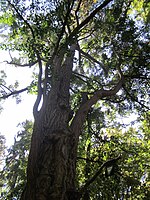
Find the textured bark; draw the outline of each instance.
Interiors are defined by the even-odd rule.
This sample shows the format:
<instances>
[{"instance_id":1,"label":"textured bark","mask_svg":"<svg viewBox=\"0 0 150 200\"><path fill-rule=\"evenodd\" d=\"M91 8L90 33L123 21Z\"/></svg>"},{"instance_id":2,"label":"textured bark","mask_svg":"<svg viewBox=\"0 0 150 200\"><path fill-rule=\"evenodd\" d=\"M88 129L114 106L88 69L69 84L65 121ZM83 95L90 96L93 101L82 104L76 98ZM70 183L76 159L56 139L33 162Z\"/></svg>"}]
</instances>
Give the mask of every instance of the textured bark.
<instances>
[{"instance_id":1,"label":"textured bark","mask_svg":"<svg viewBox=\"0 0 150 200\"><path fill-rule=\"evenodd\" d=\"M49 129L45 131L42 140L40 136L39 139L42 141L35 143L36 139L38 138L37 134L40 134L42 128L37 126L34 130L32 141L32 146L30 155L29 159L28 170L28 178L27 185L24 198L21 199L41 200L45 200L50 199L54 200L63 199L61 200L70 199L67 194L71 195L71 193L75 192L75 183L74 185L75 177L76 152L74 150L74 142L72 134L69 129L63 130L56 130L52 132ZM56 123L61 123L61 121L57 121ZM37 151L37 146L39 149L38 154Z\"/></svg>"},{"instance_id":2,"label":"textured bark","mask_svg":"<svg viewBox=\"0 0 150 200\"><path fill-rule=\"evenodd\" d=\"M77 149L78 140L74 133L68 124L69 120L69 116L71 111L69 104L69 94L70 80L73 64L73 59L75 48L72 46L69 54L63 63L63 56L56 56L53 62L53 69L52 86L51 90L47 96L43 100L43 105L40 111L38 111L35 117L35 121L32 138L31 146L28 163L27 174L27 182L26 187L22 195L21 200L65 200L78 199L78 197L75 186L76 153Z\"/></svg>"},{"instance_id":3,"label":"textured bark","mask_svg":"<svg viewBox=\"0 0 150 200\"><path fill-rule=\"evenodd\" d=\"M107 75L107 70L102 63L99 62L87 53L81 50L77 44L76 45L72 44L77 39L80 32L96 15L99 12L114 0L105 0L99 5L92 6L90 14L81 21L76 19L77 23L69 23L72 15L75 11L75 18L78 18L78 13L82 1L68 1L66 16L64 16L64 10L63 12L62 21L64 21L61 31L56 33L58 37L54 50L50 57L50 59L46 65L44 81L42 80L43 76L43 71L41 55L41 50L37 44L37 38L38 31L32 27L28 21L20 13L17 7L9 1L8 2L15 11L19 18L24 23L31 35L33 41L32 50L35 54L37 61L36 61L39 66L38 87L38 96L33 111L35 119L30 152L29 156L27 172L27 184L20 200L76 200L80 199L80 196L76 189L75 182L76 160L78 143L83 124L90 109L98 100L106 97L115 95L119 90L121 88L124 81L120 66L118 66L118 71L120 75L118 83L114 88L107 90L102 89L95 91L95 93L81 105L74 117L71 124L69 124L69 117L71 112L69 100L69 95L70 81L73 65L73 61L75 50L77 50L86 58L100 65ZM82 190L84 192L94 179L91 179ZM43 103L39 112L38 107L41 100L43 98ZM73 28L69 28L70 24ZM6 98L14 93L6 96ZM84 198L88 198L89 194Z\"/></svg>"},{"instance_id":4,"label":"textured bark","mask_svg":"<svg viewBox=\"0 0 150 200\"><path fill-rule=\"evenodd\" d=\"M69 99L70 78L72 73L74 52L75 54L76 45L70 46L69 53L61 52L59 56L55 56L53 60L53 73L51 85L51 90L43 94L43 104L39 112L36 104L34 108L35 121L32 138L27 171L27 184L20 200L77 200L81 198L75 186L77 149L79 137L84 123L89 110L99 99L116 94L122 86L123 82L123 77L121 77L116 86L110 90L104 90L102 89L98 91L89 99L81 105L70 125L69 124L69 118L71 110L70 108ZM45 83L45 87L43 91L47 89Z\"/></svg>"}]
</instances>

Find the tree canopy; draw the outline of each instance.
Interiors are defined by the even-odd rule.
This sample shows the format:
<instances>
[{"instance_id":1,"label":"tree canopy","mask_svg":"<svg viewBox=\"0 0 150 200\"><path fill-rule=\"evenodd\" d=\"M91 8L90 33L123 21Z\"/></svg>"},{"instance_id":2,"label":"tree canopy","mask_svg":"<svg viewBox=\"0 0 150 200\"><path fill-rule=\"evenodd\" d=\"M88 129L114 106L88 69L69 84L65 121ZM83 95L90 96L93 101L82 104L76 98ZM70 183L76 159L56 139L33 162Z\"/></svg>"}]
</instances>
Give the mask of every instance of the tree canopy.
<instances>
[{"instance_id":1,"label":"tree canopy","mask_svg":"<svg viewBox=\"0 0 150 200\"><path fill-rule=\"evenodd\" d=\"M126 133L122 130L125 125L124 118L132 113L137 114L137 119L141 119L143 115L149 116L149 89L150 85L149 48L149 13L150 3L146 0L139 1L135 0L54 0L50 1L42 0L25 1L21 0L7 0L1 7L0 19L1 27L1 49L5 50L10 52L11 61L6 63L18 67L28 67L36 69L31 84L25 88L17 90L18 82L10 91L5 82L4 71L0 80L0 98L5 99L11 96L15 96L24 91L38 94L33 110L35 120L27 169L27 184L20 200L30 199L35 200L40 199L45 200L50 199L55 200L59 199L70 200L72 195L76 199L108 199L111 195L111 199L124 199L131 197L148 198L147 185L141 185L140 180L144 180L148 173L148 168L144 161L148 156L149 146L147 130L149 121L145 121L141 129L141 134L132 127ZM13 58L12 52L16 51L20 55ZM122 117L122 124L118 119ZM95 185L91 184L95 181Z\"/></svg>"},{"instance_id":2,"label":"tree canopy","mask_svg":"<svg viewBox=\"0 0 150 200\"><path fill-rule=\"evenodd\" d=\"M1 42L1 48L11 51L18 50L20 54L19 59L13 57L10 63L21 67L39 65L39 79L41 79L41 87L46 91L50 89L52 82L51 78L53 71L52 67L48 64L52 62L55 54L59 54L64 51L66 52L68 47L72 42L76 44L76 53L74 59L73 72L71 80L70 95L77 96L78 91L82 92L86 92L90 95L99 90L114 88L122 73L124 77L123 87L118 95L115 95L111 101L119 103L120 112L124 110L130 110L137 107L143 109L148 107L148 98L147 93L149 85L149 80L148 67L149 57L148 52L149 48L148 21L149 11L148 13L149 3L146 1L125 1L121 0L116 2L114 1L94 1L53 1L49 2L45 1L7 1L2 7L6 12L1 15L0 19L2 26L1 36L4 42ZM44 74L43 67L47 67L48 74ZM8 95L2 93L1 99ZM48 81L42 81L48 77ZM76 101L76 105L78 100L76 96ZM30 87L25 89L30 89Z\"/></svg>"}]
</instances>

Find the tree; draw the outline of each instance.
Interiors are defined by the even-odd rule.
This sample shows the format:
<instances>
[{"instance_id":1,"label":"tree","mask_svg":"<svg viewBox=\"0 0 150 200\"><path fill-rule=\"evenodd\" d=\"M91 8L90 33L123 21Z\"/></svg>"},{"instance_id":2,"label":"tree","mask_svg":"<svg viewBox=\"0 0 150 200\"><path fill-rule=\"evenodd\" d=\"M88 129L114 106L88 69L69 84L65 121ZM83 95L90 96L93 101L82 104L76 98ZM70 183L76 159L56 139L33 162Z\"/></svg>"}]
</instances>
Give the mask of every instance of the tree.
<instances>
[{"instance_id":1,"label":"tree","mask_svg":"<svg viewBox=\"0 0 150 200\"><path fill-rule=\"evenodd\" d=\"M126 131L116 128L115 129L109 128L103 129L96 133L89 125L83 129L85 130L79 144L77 162L77 177L78 187L82 186L82 191L84 191L83 199L87 200L90 199L125 199L129 198L134 199L149 199L150 189L149 191L150 179L149 163L150 157L149 138L149 114L147 113L142 120L142 124L137 131L131 127ZM1 195L1 199L19 199L25 183L25 169L27 165L27 159L29 151L32 129L32 122L27 121L21 124L21 129L18 133L13 146L8 150L8 154L4 168L1 175L3 182ZM90 134L88 133L89 128L91 129ZM91 139L95 137L95 140Z\"/></svg>"},{"instance_id":2,"label":"tree","mask_svg":"<svg viewBox=\"0 0 150 200\"><path fill-rule=\"evenodd\" d=\"M147 9L149 5L146 1L142 1L142 5L141 9L136 7L137 1L125 0L115 1L111 0L99 1L54 0L49 2L37 0L31 2L29 1L15 0L11 1L7 0L7 4L2 9L6 12L1 15L1 21L5 30L3 36L5 41L1 47L7 50L18 50L20 53L20 59L13 58L9 63L19 67L32 66L34 65L39 68L39 72L30 86L24 89L30 91L37 84L37 98L33 110L35 120L34 124L27 170L27 182L24 190L22 194L21 200L44 200L49 199L56 200L60 199L65 200L78 199L82 198L83 190L76 187L76 168L78 145L83 128L88 116L92 111L97 109L104 117L106 124L109 119L114 119L117 114L124 115L134 109L141 113L148 109L148 86L149 82L148 65L148 32ZM14 94L14 91L9 94L5 94L0 98L5 98ZM131 13L135 7L136 13ZM137 26L137 19L141 23ZM15 92L16 95L23 90ZM25 58L28 63L25 63Z\"/></svg>"},{"instance_id":3,"label":"tree","mask_svg":"<svg viewBox=\"0 0 150 200\"><path fill-rule=\"evenodd\" d=\"M17 135L14 140L14 145L11 146L8 150L6 158L4 167L1 173L2 180L3 180L1 196L2 199L19 199L23 190L24 186L26 182L26 170L29 151L30 148L31 136L33 124L31 121L26 120L26 121L18 125L21 127L21 131L18 132Z\"/></svg>"},{"instance_id":4,"label":"tree","mask_svg":"<svg viewBox=\"0 0 150 200\"><path fill-rule=\"evenodd\" d=\"M91 138L82 138L80 145L82 145L80 148L80 156L77 163L79 185L85 185L82 187L82 191L84 190L86 195L85 199L138 199L149 199L150 190L149 189L150 180L149 171L150 150L149 145L149 140L147 139L149 127L146 118L138 131L130 127L127 132L117 128L109 128L101 130L97 135L96 140L91 140ZM87 162L88 164L88 178L86 176ZM87 191L90 197L91 198L87 198ZM84 154L87 150L89 154ZM89 143L90 145L90 151L89 148ZM92 135L95 133L93 131ZM149 116L149 114L146 115Z\"/></svg>"},{"instance_id":5,"label":"tree","mask_svg":"<svg viewBox=\"0 0 150 200\"><path fill-rule=\"evenodd\" d=\"M1 135L0 133L0 165L1 167L4 157L5 152L4 154L5 147L5 139L4 135Z\"/></svg>"},{"instance_id":6,"label":"tree","mask_svg":"<svg viewBox=\"0 0 150 200\"><path fill-rule=\"evenodd\" d=\"M3 180L1 176L1 169L4 161L5 149L5 138L3 135L2 136L0 132L0 188L3 184ZM0 191L1 193L1 188Z\"/></svg>"},{"instance_id":7,"label":"tree","mask_svg":"<svg viewBox=\"0 0 150 200\"><path fill-rule=\"evenodd\" d=\"M2 164L4 159L5 151L5 138L3 134L2 136L0 132L0 167Z\"/></svg>"}]
</instances>

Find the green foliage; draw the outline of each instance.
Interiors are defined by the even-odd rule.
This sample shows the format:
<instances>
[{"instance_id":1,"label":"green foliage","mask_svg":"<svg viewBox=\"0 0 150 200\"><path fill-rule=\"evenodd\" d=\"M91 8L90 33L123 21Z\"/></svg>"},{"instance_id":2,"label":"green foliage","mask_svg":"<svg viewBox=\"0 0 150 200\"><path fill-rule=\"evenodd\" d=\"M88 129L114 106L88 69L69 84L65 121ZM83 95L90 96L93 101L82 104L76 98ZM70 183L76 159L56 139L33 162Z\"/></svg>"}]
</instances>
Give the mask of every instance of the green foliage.
<instances>
[{"instance_id":1,"label":"green foliage","mask_svg":"<svg viewBox=\"0 0 150 200\"><path fill-rule=\"evenodd\" d=\"M81 48L86 54L82 55L80 51L74 60L74 73L71 80L72 98L79 95L78 92L86 92L93 94L97 90L102 88L109 89L117 83L118 79L118 64L124 74L126 80L122 92L111 99L112 102L120 102L117 105L119 114L128 113L132 109L136 109L141 112L148 106L148 100L147 91L149 87L149 76L147 71L149 67L148 27L146 20L148 17L148 11L149 2L142 0L141 2L137 1L120 0L113 2L95 15L95 17L90 20L88 24L81 29L74 37ZM4 13L1 14L1 24L7 24L8 28L3 33L5 36L5 41L1 43L1 48L8 49L12 51L17 50L23 53L30 63L36 62L37 53L39 54L44 66L48 63L48 74L51 79L53 72L53 57L56 50L58 55L62 50L65 51L64 58L67 54L67 47L73 40L68 37L74 32L77 26L89 15L89 10L91 13L100 2L98 1L82 1L80 8L76 14L73 12L77 9L78 1L73 1L71 12L67 15L70 4L66 1L40 1L28 2L20 0L18 1L13 0L8 6ZM30 88L32 94L36 89L33 83ZM140 18L140 23L134 15L134 11ZM47 85L47 90L51 86L50 80ZM112 107L111 103L107 101L107 106ZM78 97L75 97L76 100L75 104L78 104ZM88 55L98 61L91 60ZM36 83L36 76L34 80Z\"/></svg>"},{"instance_id":2,"label":"green foliage","mask_svg":"<svg viewBox=\"0 0 150 200\"><path fill-rule=\"evenodd\" d=\"M1 171L2 167L4 163L5 155L5 147L6 149L5 144L5 138L3 135L2 136L0 132L0 192L1 194L1 189L4 183L3 176L2 178Z\"/></svg>"},{"instance_id":3,"label":"green foliage","mask_svg":"<svg viewBox=\"0 0 150 200\"><path fill-rule=\"evenodd\" d=\"M13 198L19 199L22 192L24 188L26 177L26 171L28 156L30 147L31 137L32 127L33 125L31 121L26 121L19 125L22 129L22 130L17 133L17 137L15 139L14 144L9 150L8 148L8 153L6 159L5 165L2 172L1 171L1 176L3 180L3 184L1 194L1 198L4 199L15 199Z\"/></svg>"},{"instance_id":4,"label":"green foliage","mask_svg":"<svg viewBox=\"0 0 150 200\"><path fill-rule=\"evenodd\" d=\"M3 134L2 136L0 132L0 168L2 164L3 164L5 152L5 138Z\"/></svg>"},{"instance_id":5,"label":"green foliage","mask_svg":"<svg viewBox=\"0 0 150 200\"><path fill-rule=\"evenodd\" d=\"M107 175L105 166L94 181L89 186L86 191L90 196L91 199L129 199L148 199L150 193L149 189L150 183L150 171L149 164L150 160L149 127L149 114L145 115L141 126L138 131L131 127L126 131L116 128L108 128L104 125L100 128L98 123L99 121L96 111L93 111L89 114L87 122L85 125L83 134L80 137L80 142L78 150L77 165L77 178L76 180L78 187L83 186L99 169L107 161L121 155L121 159L118 160L114 171L111 175ZM26 174L25 170L27 165L27 158L29 151L32 128L32 123L28 121L21 124L22 130L18 132L18 133L13 146L8 150L8 154L6 159L6 163L2 172L1 173L1 180L3 181L2 194L1 192L2 199L8 199L19 198L24 187ZM93 119L95 119L94 115L98 118L92 123ZM94 132L96 128L97 132Z\"/></svg>"},{"instance_id":6,"label":"green foliage","mask_svg":"<svg viewBox=\"0 0 150 200\"><path fill-rule=\"evenodd\" d=\"M42 97L48 97L52 84L52 79L59 79L55 73L53 76L54 68L54 57L62 58L60 65L62 70L65 58L69 55L68 50L71 45L75 43L78 45L73 62L73 70L70 83L70 99L71 108L76 112L80 107L82 100L82 94L86 93L90 99L96 91L113 90L121 76L125 79L122 88L116 95L103 98L92 107L88 114L86 122L84 125L78 150L77 177L77 184L79 187L88 181L95 173L108 159L112 159L120 155L121 157L115 166L115 172L110 177L106 171L108 170L105 166L94 182L90 184L86 191L92 199L148 199L149 191L148 189L150 180L149 175L149 170L147 162L150 158L148 122L146 117L142 127L137 131L131 128L127 131L123 131L118 120L118 116L123 117L133 112L141 114L148 110L149 102L148 90L150 86L149 77L149 11L148 13L149 4L146 0L139 1L119 0L113 1L98 12L84 26L80 27L89 17L92 12L100 5L102 1L87 0L82 0L79 6L79 1L55 0L50 1L42 0L29 1L19 0L12 0L2 11L0 19L2 30L1 34L4 39L1 43L0 48L12 51L16 50L22 53L24 58L32 65L38 66L41 60L43 72L41 76L41 87L45 93ZM15 143L9 151L3 176L6 183L3 193L4 198L12 199L14 197L19 198L25 182L25 168L27 164L27 156L30 144L31 127L31 123L27 122L23 124L24 130L18 134ZM34 73L32 85L28 88L30 93L37 93L37 84L39 76ZM1 87L1 93L6 93L4 80L5 76L4 72L1 72L2 76L0 80ZM24 64L20 58L18 59L12 59L20 65ZM144 179L144 175L149 177ZM14 84L17 88L18 83Z\"/></svg>"},{"instance_id":7,"label":"green foliage","mask_svg":"<svg viewBox=\"0 0 150 200\"><path fill-rule=\"evenodd\" d=\"M9 26L13 25L14 21L13 13L4 13L4 14L0 16L0 23L2 23Z\"/></svg>"},{"instance_id":8,"label":"green foliage","mask_svg":"<svg viewBox=\"0 0 150 200\"><path fill-rule=\"evenodd\" d=\"M105 167L100 171L96 178L87 189L90 199L148 199L150 194L149 185L150 187L150 169L149 165L150 161L150 148L148 136L147 129L149 129L149 121L145 119L143 122L143 124L138 131L131 127L127 131L123 131L120 129L104 128L98 132L90 131L92 132L84 132L83 136L80 139L77 167L78 171L78 178L77 178L79 186L83 186L100 168L103 164L109 160L117 157L121 154L121 159L117 161L112 174L107 176L107 168ZM87 174L85 173L88 165L88 170ZM147 118L149 115L147 113Z\"/></svg>"}]
</instances>

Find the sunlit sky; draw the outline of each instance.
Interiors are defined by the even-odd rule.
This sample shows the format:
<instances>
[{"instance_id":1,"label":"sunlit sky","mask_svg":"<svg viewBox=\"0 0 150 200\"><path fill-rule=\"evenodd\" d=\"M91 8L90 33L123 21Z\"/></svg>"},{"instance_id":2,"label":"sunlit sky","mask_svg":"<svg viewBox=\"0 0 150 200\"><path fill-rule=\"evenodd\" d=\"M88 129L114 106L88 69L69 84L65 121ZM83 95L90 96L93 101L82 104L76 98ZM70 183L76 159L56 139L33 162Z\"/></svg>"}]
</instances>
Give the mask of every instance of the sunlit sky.
<instances>
[{"instance_id":1,"label":"sunlit sky","mask_svg":"<svg viewBox=\"0 0 150 200\"><path fill-rule=\"evenodd\" d=\"M15 98L10 97L4 101L1 101L0 104L3 108L3 110L0 114L0 133L5 136L6 140L6 144L8 147L13 144L14 140L14 136L16 135L18 130L20 130L21 129L17 127L18 123L20 123L26 120L27 119L31 119L33 120L32 110L35 99L35 96L28 94L27 96L27 92L25 92L21 94L21 103L17 104ZM8 85L12 84L17 80L18 80L20 84L18 89L20 89L24 88L29 85L32 80L32 69L27 67L16 67L9 65L2 61L9 60L10 60L10 56L9 56L8 52L0 51L0 71L4 70L7 75L7 77L6 81Z\"/></svg>"}]
</instances>

